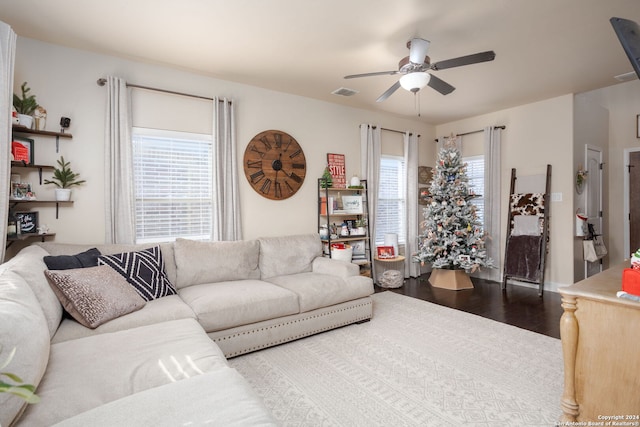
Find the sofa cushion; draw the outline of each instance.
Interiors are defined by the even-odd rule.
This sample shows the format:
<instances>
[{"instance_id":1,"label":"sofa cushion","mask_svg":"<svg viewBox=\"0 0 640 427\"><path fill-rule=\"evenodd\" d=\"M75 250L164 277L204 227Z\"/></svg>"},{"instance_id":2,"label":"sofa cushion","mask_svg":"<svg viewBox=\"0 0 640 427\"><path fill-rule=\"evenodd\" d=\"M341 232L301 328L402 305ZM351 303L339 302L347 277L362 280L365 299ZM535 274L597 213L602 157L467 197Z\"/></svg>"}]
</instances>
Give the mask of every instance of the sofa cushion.
<instances>
[{"instance_id":1,"label":"sofa cushion","mask_svg":"<svg viewBox=\"0 0 640 427\"><path fill-rule=\"evenodd\" d=\"M174 248L177 271L176 287L180 289L189 286L224 281L248 279L259 279L258 260L260 248L257 240L205 242L183 239L176 239Z\"/></svg>"},{"instance_id":2,"label":"sofa cushion","mask_svg":"<svg viewBox=\"0 0 640 427\"><path fill-rule=\"evenodd\" d=\"M22 277L32 289L39 302L47 322L48 329L50 336L54 335L61 321L63 313L62 306L49 284L44 272L47 267L43 261L43 257L48 255L46 251L37 246L29 246L24 248L14 257L4 264L10 269Z\"/></svg>"},{"instance_id":3,"label":"sofa cushion","mask_svg":"<svg viewBox=\"0 0 640 427\"><path fill-rule=\"evenodd\" d=\"M322 244L318 234L293 235L291 236L260 238L260 257L259 266L262 280L272 277L311 271L312 262L317 257L322 256Z\"/></svg>"},{"instance_id":4,"label":"sofa cushion","mask_svg":"<svg viewBox=\"0 0 640 427\"><path fill-rule=\"evenodd\" d=\"M125 278L145 301L148 301L169 295L177 294L175 288L166 275L162 253L159 246L157 246L139 251L122 253L110 255L103 255L98 258L98 263L108 265Z\"/></svg>"},{"instance_id":5,"label":"sofa cushion","mask_svg":"<svg viewBox=\"0 0 640 427\"><path fill-rule=\"evenodd\" d=\"M93 328L113 319L140 309L144 306L145 302L120 274L106 264L101 266L63 270L45 270L45 274L49 280L52 287L66 311L70 313L73 318L86 327Z\"/></svg>"},{"instance_id":6,"label":"sofa cushion","mask_svg":"<svg viewBox=\"0 0 640 427\"><path fill-rule=\"evenodd\" d=\"M83 337L134 328L172 320L184 319L188 318L195 319L195 314L187 304L177 295L172 295L147 302L142 309L135 311L102 324L95 329L91 329L84 326L72 319L64 319L52 339L52 343L55 343Z\"/></svg>"},{"instance_id":7,"label":"sofa cushion","mask_svg":"<svg viewBox=\"0 0 640 427\"><path fill-rule=\"evenodd\" d=\"M106 404L55 425L55 427L82 427L143 426L180 426L195 425L215 427L240 426L274 426L278 425L251 386L234 368L222 368L215 371L144 391Z\"/></svg>"},{"instance_id":8,"label":"sofa cushion","mask_svg":"<svg viewBox=\"0 0 640 427\"><path fill-rule=\"evenodd\" d=\"M49 356L50 340L46 319L38 301L32 290L23 278L13 271L9 270L6 264L0 267L0 367L7 360L8 356L15 347L16 352L10 363L0 370L4 372L9 372L19 376L26 384L38 385L46 369ZM23 409L26 404L23 400L8 393L0 393L0 425L5 426L11 425L13 420Z\"/></svg>"},{"instance_id":9,"label":"sofa cushion","mask_svg":"<svg viewBox=\"0 0 640 427\"><path fill-rule=\"evenodd\" d=\"M49 270L60 270L93 267L98 265L98 258L101 254L97 248L92 248L88 250L74 255L44 256L43 260Z\"/></svg>"},{"instance_id":10,"label":"sofa cushion","mask_svg":"<svg viewBox=\"0 0 640 427\"><path fill-rule=\"evenodd\" d=\"M343 302L357 299L371 295L374 291L372 280L371 278L360 276L355 276L344 278L332 275L309 272L282 276L272 277L268 281L286 289L290 290L298 295L300 307L300 312L306 312L319 308L326 307Z\"/></svg>"},{"instance_id":11,"label":"sofa cushion","mask_svg":"<svg viewBox=\"0 0 640 427\"><path fill-rule=\"evenodd\" d=\"M49 242L37 242L33 245L43 248L49 255L70 255L96 247L102 255L108 255L142 250L149 247L149 244L76 244ZM159 244L165 265L165 270L170 282L175 284L176 278L176 270L173 247L173 242Z\"/></svg>"},{"instance_id":12,"label":"sofa cushion","mask_svg":"<svg viewBox=\"0 0 640 427\"><path fill-rule=\"evenodd\" d=\"M26 409L18 425L31 426L48 426L117 399L142 391L198 375L228 366L222 352L208 337L194 319L182 319L112 333L108 333L52 344L48 368L37 390L41 402Z\"/></svg>"},{"instance_id":13,"label":"sofa cushion","mask_svg":"<svg viewBox=\"0 0 640 427\"><path fill-rule=\"evenodd\" d=\"M263 281L250 279L221 282L190 286L179 290L179 295L195 312L200 323L207 332L215 331L232 327L297 313L299 310L297 294L280 287Z\"/></svg>"}]
</instances>

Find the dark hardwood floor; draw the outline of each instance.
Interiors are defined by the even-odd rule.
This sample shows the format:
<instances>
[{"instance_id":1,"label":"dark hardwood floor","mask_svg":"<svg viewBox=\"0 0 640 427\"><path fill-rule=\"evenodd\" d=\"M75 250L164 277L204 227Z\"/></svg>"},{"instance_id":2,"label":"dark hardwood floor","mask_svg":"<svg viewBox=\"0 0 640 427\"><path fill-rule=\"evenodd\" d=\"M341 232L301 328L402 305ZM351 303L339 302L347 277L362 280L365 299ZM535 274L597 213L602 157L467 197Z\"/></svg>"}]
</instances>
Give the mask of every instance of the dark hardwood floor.
<instances>
[{"instance_id":1,"label":"dark hardwood floor","mask_svg":"<svg viewBox=\"0 0 640 427\"><path fill-rule=\"evenodd\" d=\"M394 289L385 289L375 285L375 292L390 291L471 313L556 338L560 338L559 323L563 310L561 306L561 297L559 293L546 291L539 298L537 289L508 284L506 290L502 291L500 283L473 278L474 289L454 291L432 287L428 281L429 273L416 278L407 279L402 287Z\"/></svg>"}]
</instances>

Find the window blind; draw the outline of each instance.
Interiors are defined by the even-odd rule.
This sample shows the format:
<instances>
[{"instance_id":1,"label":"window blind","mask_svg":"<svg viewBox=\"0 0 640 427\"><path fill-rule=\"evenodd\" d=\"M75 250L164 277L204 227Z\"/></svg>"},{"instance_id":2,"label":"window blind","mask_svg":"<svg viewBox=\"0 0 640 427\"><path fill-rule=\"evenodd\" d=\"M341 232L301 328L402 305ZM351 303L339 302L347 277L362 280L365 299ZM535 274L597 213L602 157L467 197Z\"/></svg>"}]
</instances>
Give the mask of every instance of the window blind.
<instances>
[{"instance_id":1,"label":"window blind","mask_svg":"<svg viewBox=\"0 0 640 427\"><path fill-rule=\"evenodd\" d=\"M149 129L135 128L133 134L133 162L136 220L136 241L140 243L170 241L179 237L202 240L210 238L211 232L211 217L212 189L211 183L212 169L211 162L212 150L211 135L206 135Z\"/></svg>"},{"instance_id":2,"label":"window blind","mask_svg":"<svg viewBox=\"0 0 640 427\"><path fill-rule=\"evenodd\" d=\"M406 231L405 170L404 159L400 157L390 156L382 156L380 162L380 173L377 210L376 217L376 232L375 241L376 245L384 245L384 235L387 233L394 233L398 234L398 241L401 245L406 243Z\"/></svg>"},{"instance_id":3,"label":"window blind","mask_svg":"<svg viewBox=\"0 0 640 427\"><path fill-rule=\"evenodd\" d=\"M484 197L485 192L484 185L484 171L485 163L483 154L478 156L463 157L462 161L467 164L467 175L469 182L470 191L472 191L480 197L472 198L470 202L471 203L476 206L476 212L479 222L484 226Z\"/></svg>"}]
</instances>

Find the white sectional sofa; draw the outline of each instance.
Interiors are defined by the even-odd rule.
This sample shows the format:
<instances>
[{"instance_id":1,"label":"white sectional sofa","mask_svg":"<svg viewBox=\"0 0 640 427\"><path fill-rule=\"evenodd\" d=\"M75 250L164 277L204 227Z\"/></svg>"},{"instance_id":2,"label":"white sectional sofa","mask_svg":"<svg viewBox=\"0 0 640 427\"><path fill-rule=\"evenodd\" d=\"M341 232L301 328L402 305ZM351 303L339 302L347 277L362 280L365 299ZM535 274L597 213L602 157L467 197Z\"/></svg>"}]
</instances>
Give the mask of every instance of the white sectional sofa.
<instances>
[{"instance_id":1,"label":"white sectional sofa","mask_svg":"<svg viewBox=\"0 0 640 427\"><path fill-rule=\"evenodd\" d=\"M152 245L80 245L42 243L25 248L14 258L0 266L0 361L14 347L17 354L5 371L19 375L25 382L36 385L41 402L29 406L17 397L0 392L0 426L175 425L199 424L218 425L276 425L274 419L243 378L226 363L227 358L371 318L373 285L371 278L360 276L357 265L322 257L322 246L318 234L310 234L231 242L201 242L179 239L175 243L159 245L167 278L172 286L168 294L145 302L127 286L111 288L111 266L51 271L43 260L45 256L77 255L95 247L103 255L136 253ZM107 295L115 299L76 297L85 277L94 286L90 292L109 282ZM80 321L87 323L107 312L113 319L85 326L64 312L61 300L68 312L86 314ZM113 315L124 306L128 314ZM121 303L130 299L132 306Z\"/></svg>"}]
</instances>

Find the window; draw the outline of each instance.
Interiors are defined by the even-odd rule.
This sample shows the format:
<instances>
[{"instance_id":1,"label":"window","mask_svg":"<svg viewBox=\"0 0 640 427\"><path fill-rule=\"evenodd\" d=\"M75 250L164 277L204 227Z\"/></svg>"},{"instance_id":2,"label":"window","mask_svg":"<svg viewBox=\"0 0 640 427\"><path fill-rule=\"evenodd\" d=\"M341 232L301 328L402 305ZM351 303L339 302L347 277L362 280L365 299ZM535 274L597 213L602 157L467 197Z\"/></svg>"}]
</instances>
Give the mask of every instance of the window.
<instances>
[{"instance_id":1,"label":"window","mask_svg":"<svg viewBox=\"0 0 640 427\"><path fill-rule=\"evenodd\" d=\"M405 194L406 194L405 171L404 159L402 157L388 156L382 155L380 163L380 175L378 201L376 220L376 232L375 241L376 245L384 245L384 235L387 233L397 233L399 244L406 244L406 216L405 211L406 207Z\"/></svg>"},{"instance_id":2,"label":"window","mask_svg":"<svg viewBox=\"0 0 640 427\"><path fill-rule=\"evenodd\" d=\"M479 223L484 227L484 193L485 195L484 186L484 166L485 164L483 155L465 157L461 160L467 164L467 174L469 181L469 190L482 197L478 197L471 199L470 203L476 206L476 211Z\"/></svg>"},{"instance_id":3,"label":"window","mask_svg":"<svg viewBox=\"0 0 640 427\"><path fill-rule=\"evenodd\" d=\"M136 243L171 241L178 237L203 240L209 239L211 234L212 172L212 146L211 135L195 134L151 129L133 128L133 163L136 221Z\"/></svg>"}]
</instances>

